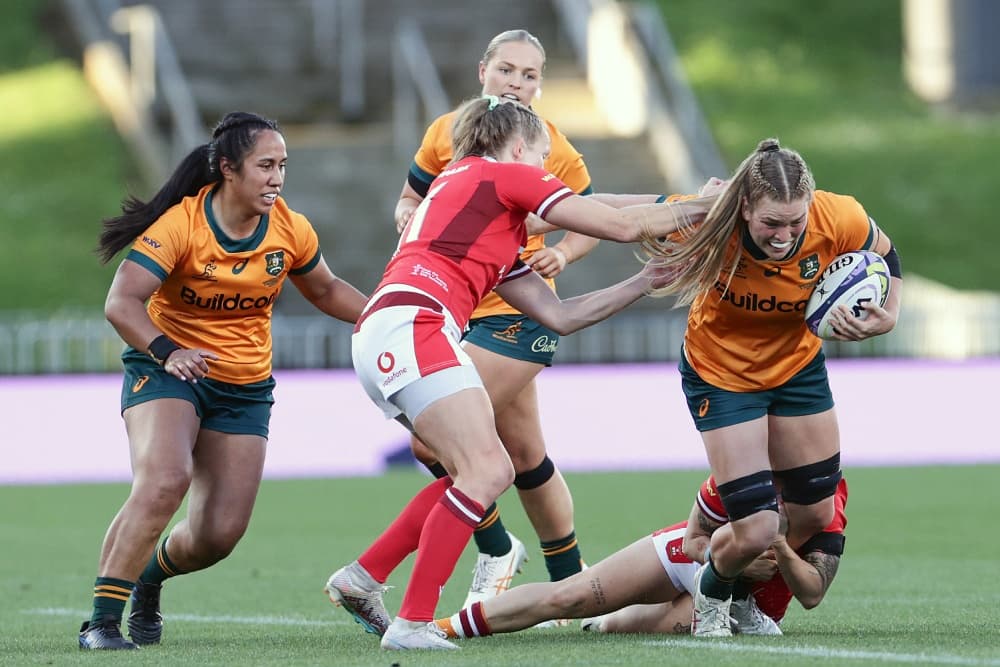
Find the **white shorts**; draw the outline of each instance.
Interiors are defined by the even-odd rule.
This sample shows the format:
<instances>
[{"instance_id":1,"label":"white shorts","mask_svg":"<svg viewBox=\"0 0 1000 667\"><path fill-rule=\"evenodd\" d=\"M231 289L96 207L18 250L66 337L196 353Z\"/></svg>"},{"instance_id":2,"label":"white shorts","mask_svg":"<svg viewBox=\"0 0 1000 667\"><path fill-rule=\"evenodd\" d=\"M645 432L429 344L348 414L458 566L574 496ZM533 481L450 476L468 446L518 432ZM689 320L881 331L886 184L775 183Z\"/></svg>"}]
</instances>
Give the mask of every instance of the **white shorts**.
<instances>
[{"instance_id":1,"label":"white shorts","mask_svg":"<svg viewBox=\"0 0 1000 667\"><path fill-rule=\"evenodd\" d=\"M352 337L352 360L357 375L368 396L380 407L387 418L395 418L402 414L412 423L418 414L432 402L466 388L483 386L470 357L460 346L461 330L450 313L438 302L424 292L404 285L387 285L372 296ZM424 382L417 382L438 373L441 375Z\"/></svg>"},{"instance_id":2,"label":"white shorts","mask_svg":"<svg viewBox=\"0 0 1000 667\"><path fill-rule=\"evenodd\" d=\"M686 556L683 551L683 539L685 531L685 527L672 527L657 532L652 535L652 540L658 556L667 575L676 589L681 592L688 592L692 590L694 577L701 564L693 561Z\"/></svg>"}]
</instances>

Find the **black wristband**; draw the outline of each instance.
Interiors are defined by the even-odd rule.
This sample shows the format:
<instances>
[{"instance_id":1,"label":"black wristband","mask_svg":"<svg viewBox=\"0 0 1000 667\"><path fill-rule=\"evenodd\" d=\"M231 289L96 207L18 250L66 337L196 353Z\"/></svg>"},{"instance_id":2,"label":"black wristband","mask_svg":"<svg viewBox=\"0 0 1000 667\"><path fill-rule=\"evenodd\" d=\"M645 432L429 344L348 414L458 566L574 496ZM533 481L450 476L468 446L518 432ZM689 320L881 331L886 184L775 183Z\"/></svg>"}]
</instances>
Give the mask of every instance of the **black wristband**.
<instances>
[{"instance_id":1,"label":"black wristband","mask_svg":"<svg viewBox=\"0 0 1000 667\"><path fill-rule=\"evenodd\" d=\"M148 353L154 360L162 366L166 361L172 352L181 349L178 345L171 340L165 335L161 334L152 340L148 347Z\"/></svg>"}]
</instances>

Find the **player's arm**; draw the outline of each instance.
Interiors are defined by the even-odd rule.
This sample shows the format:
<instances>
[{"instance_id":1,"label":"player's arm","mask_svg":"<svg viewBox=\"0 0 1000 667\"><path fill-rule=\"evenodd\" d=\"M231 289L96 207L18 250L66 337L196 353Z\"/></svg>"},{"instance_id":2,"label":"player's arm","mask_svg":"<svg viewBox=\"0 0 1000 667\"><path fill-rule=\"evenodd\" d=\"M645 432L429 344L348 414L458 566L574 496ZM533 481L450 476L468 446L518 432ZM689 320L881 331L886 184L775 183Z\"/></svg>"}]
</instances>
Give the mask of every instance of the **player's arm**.
<instances>
[{"instance_id":1,"label":"player's arm","mask_svg":"<svg viewBox=\"0 0 1000 667\"><path fill-rule=\"evenodd\" d=\"M598 245L599 239L572 232L567 232L556 245L541 248L533 253L526 263L543 277L548 278L554 278L559 274L570 264L584 257Z\"/></svg>"},{"instance_id":2,"label":"player's arm","mask_svg":"<svg viewBox=\"0 0 1000 667\"><path fill-rule=\"evenodd\" d=\"M545 214L545 220L559 227L597 238L627 243L668 235L703 221L714 199L702 198L679 201L667 204L649 204L633 205L618 209L604 204L590 196L573 195L556 202Z\"/></svg>"},{"instance_id":3,"label":"player's arm","mask_svg":"<svg viewBox=\"0 0 1000 667\"><path fill-rule=\"evenodd\" d=\"M568 230L559 242L546 248L541 249L533 255L528 263L545 278L553 278L563 271L565 267L589 254L599 243L600 239ZM627 194L590 194L589 196L614 208L662 202L665 198L661 195Z\"/></svg>"},{"instance_id":4,"label":"player's arm","mask_svg":"<svg viewBox=\"0 0 1000 667\"><path fill-rule=\"evenodd\" d=\"M875 233L873 242L870 249L883 257L889 269L890 277L889 293L883 306L873 302L862 305L868 314L864 320L855 317L847 306L841 305L837 311L831 313L831 323L836 330L836 336L839 340L858 341L890 332L895 326L900 312L902 285L900 260L894 246L888 236L872 221L872 228Z\"/></svg>"},{"instance_id":5,"label":"player's arm","mask_svg":"<svg viewBox=\"0 0 1000 667\"><path fill-rule=\"evenodd\" d=\"M495 292L509 304L538 322L562 335L567 335L603 320L670 281L673 277L672 270L665 270L653 262L645 264L643 269L632 277L606 288L561 301L542 277L522 264L511 271L510 277L495 288Z\"/></svg>"},{"instance_id":6,"label":"player's arm","mask_svg":"<svg viewBox=\"0 0 1000 667\"><path fill-rule=\"evenodd\" d=\"M319 261L313 269L302 275L290 274L291 281L307 300L324 313L342 321L353 323L357 321L367 301L367 297L349 283L333 274L324 259L320 257Z\"/></svg>"},{"instance_id":7,"label":"player's arm","mask_svg":"<svg viewBox=\"0 0 1000 667\"><path fill-rule=\"evenodd\" d=\"M403 229L412 217L415 210L423 200L424 197L417 193L407 180L403 187L394 212L394 220L396 225L397 233L401 233Z\"/></svg>"},{"instance_id":8,"label":"player's arm","mask_svg":"<svg viewBox=\"0 0 1000 667\"><path fill-rule=\"evenodd\" d=\"M665 200L665 195L645 194L627 194L595 193L587 196L592 200L600 202L613 208L622 208L630 206L659 203ZM548 222L533 214L529 214L526 221L527 230L529 235L543 234L564 228Z\"/></svg>"},{"instance_id":9,"label":"player's arm","mask_svg":"<svg viewBox=\"0 0 1000 667\"><path fill-rule=\"evenodd\" d=\"M712 533L724 524L713 520L700 509L699 504L694 502L687 523L682 544L682 548L686 556L695 562L704 563L706 553L710 544Z\"/></svg>"},{"instance_id":10,"label":"player's arm","mask_svg":"<svg viewBox=\"0 0 1000 667\"><path fill-rule=\"evenodd\" d=\"M836 575L839 566L840 556L831 554L818 548L809 549L807 542L805 556L801 557L790 547L782 535L772 546L779 571L794 596L805 609L811 609L820 604ZM843 535L822 532L817 538L822 538L843 541Z\"/></svg>"},{"instance_id":11,"label":"player's arm","mask_svg":"<svg viewBox=\"0 0 1000 667\"><path fill-rule=\"evenodd\" d=\"M195 382L209 373L209 368L206 359L218 359L214 353L198 349L192 350L181 348L166 337L152 321L146 309L146 302L162 284L162 280L150 270L136 262L126 259L118 266L105 302L105 316L125 342L135 349L149 353L169 373L182 380Z\"/></svg>"},{"instance_id":12,"label":"player's arm","mask_svg":"<svg viewBox=\"0 0 1000 667\"><path fill-rule=\"evenodd\" d=\"M885 303L882 307L892 318L893 327L900 313L902 287L901 264L897 252L891 240L878 226L874 224L877 235L874 251L885 258L890 274L890 291Z\"/></svg>"}]
</instances>

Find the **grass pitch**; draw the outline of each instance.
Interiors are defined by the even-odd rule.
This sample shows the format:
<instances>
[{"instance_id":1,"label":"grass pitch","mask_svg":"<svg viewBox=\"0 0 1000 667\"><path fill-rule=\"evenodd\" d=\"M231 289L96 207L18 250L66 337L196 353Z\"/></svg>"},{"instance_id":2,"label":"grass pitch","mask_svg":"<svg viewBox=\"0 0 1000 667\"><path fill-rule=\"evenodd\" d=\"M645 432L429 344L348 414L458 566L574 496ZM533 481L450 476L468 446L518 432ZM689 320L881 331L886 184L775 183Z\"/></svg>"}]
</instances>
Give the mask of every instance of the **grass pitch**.
<instances>
[{"instance_id":1,"label":"grass pitch","mask_svg":"<svg viewBox=\"0 0 1000 667\"><path fill-rule=\"evenodd\" d=\"M0 487L0 522L3 556L0 560L0 664L343 665L739 665L803 664L810 661L836 666L886 664L1000 666L1000 565L996 510L1000 505L1000 466L850 469L846 552L837 578L823 605L808 613L794 603L783 624L785 637L698 641L689 637L597 636L580 632L577 625L463 642L461 652L389 654L324 597L322 586L332 570L356 556L428 478L408 470L373 478L264 482L249 532L231 557L209 570L168 581L164 589L165 643L136 653L96 655L79 651L75 636L81 621L88 617L97 556L105 529L128 492L125 485ZM592 563L650 531L685 517L704 471L566 475L576 499L578 532L585 559ZM528 544L531 558L518 582L546 579L537 543L513 493L500 500L505 523ZM438 614L452 613L463 599L475 556L470 545L445 590ZM397 610L412 558L391 577L387 602L390 612Z\"/></svg>"}]
</instances>

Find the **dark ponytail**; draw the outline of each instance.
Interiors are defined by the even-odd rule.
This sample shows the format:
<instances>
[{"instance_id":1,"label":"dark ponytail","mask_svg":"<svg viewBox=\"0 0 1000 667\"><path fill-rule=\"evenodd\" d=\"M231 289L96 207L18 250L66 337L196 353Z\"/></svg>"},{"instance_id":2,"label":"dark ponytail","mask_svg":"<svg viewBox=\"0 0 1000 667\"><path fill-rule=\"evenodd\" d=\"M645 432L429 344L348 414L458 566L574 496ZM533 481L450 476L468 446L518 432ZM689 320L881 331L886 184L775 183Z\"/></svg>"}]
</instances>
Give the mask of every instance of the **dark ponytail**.
<instances>
[{"instance_id":1,"label":"dark ponytail","mask_svg":"<svg viewBox=\"0 0 1000 667\"><path fill-rule=\"evenodd\" d=\"M147 203L130 194L122 204L122 215L103 220L101 233L96 251L102 262L107 263L120 251L129 245L170 208L186 197L196 195L204 185L220 181L221 175L220 163L222 158L229 160L235 170L239 171L245 157L254 147L257 132L264 129L280 131L276 122L253 113L243 112L230 112L214 128L211 142L197 147L182 160L168 180Z\"/></svg>"}]
</instances>

